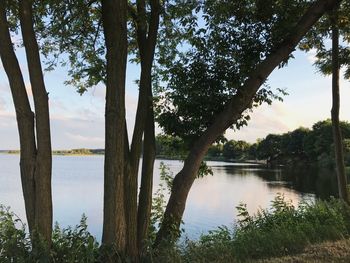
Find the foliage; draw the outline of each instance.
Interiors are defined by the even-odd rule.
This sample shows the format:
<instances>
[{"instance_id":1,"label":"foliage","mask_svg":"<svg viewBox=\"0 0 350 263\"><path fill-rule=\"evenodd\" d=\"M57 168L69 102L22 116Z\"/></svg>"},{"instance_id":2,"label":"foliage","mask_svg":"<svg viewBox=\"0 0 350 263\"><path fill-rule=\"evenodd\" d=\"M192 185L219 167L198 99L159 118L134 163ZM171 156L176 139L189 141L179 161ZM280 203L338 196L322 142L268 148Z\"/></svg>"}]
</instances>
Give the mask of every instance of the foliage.
<instances>
[{"instance_id":1,"label":"foliage","mask_svg":"<svg viewBox=\"0 0 350 263\"><path fill-rule=\"evenodd\" d=\"M84 262L89 263L97 262L99 258L99 246L94 237L88 232L86 223L87 218L83 215L79 225L74 228L69 227L65 229L61 229L56 222L52 237L52 245L50 255L43 254L44 249L39 248L42 246L47 246L42 242L37 249L32 250L32 246L30 238L25 225L23 223L16 215L7 208L1 205L0 208L0 262L6 263L15 262L21 263L30 262L39 262L37 261L45 259L44 263L49 257L51 262L67 262L72 263L77 262Z\"/></svg>"},{"instance_id":2,"label":"foliage","mask_svg":"<svg viewBox=\"0 0 350 263\"><path fill-rule=\"evenodd\" d=\"M278 195L272 203L272 209L268 210L260 210L257 214L252 216L248 213L245 205L241 205L237 208L240 216L236 229L230 229L226 227L222 227L215 231L201 237L199 241L195 242L189 242L183 253L184 262L239 262L262 258L292 254L301 251L310 243L318 243L327 240L335 240L350 236L350 230L350 208L344 203L334 199L329 202L319 201L310 204L306 203L299 204L299 207L294 207L290 202L286 201L282 195Z\"/></svg>"},{"instance_id":3,"label":"foliage","mask_svg":"<svg viewBox=\"0 0 350 263\"><path fill-rule=\"evenodd\" d=\"M152 244L155 239L157 230L163 219L164 212L166 204L166 198L170 193L174 177L168 166L167 167L162 161L160 164L160 180L158 188L153 198L152 203L151 216L151 220L149 232L149 239Z\"/></svg>"},{"instance_id":4,"label":"foliage","mask_svg":"<svg viewBox=\"0 0 350 263\"><path fill-rule=\"evenodd\" d=\"M232 140L214 144L209 148L206 160L220 160L224 161L235 160L268 160L272 163L283 164L293 164L297 163L312 164L316 164L323 167L332 167L334 163L334 158L333 137L331 121L328 119L316 123L309 129L301 127L289 132L282 134L268 134L265 138L257 140L255 144L250 144L244 141L238 141ZM156 137L157 153L158 157L174 159L182 159L187 150L187 146L183 139L166 135L159 135ZM347 122L341 122L340 124L342 131L344 142L345 163L350 166L350 124Z\"/></svg>"},{"instance_id":5,"label":"foliage","mask_svg":"<svg viewBox=\"0 0 350 263\"><path fill-rule=\"evenodd\" d=\"M223 147L223 156L226 160L235 159L247 159L249 153L248 153L250 146L250 144L244 141L241 140L237 141L231 140L227 142L226 142Z\"/></svg>"},{"instance_id":6,"label":"foliage","mask_svg":"<svg viewBox=\"0 0 350 263\"><path fill-rule=\"evenodd\" d=\"M87 217L83 215L80 222L74 229L70 227L65 229L61 229L57 222L53 231L52 240L52 257L54 260L54 262L94 262L99 258L98 250L99 246L95 238L88 232L87 227Z\"/></svg>"},{"instance_id":7,"label":"foliage","mask_svg":"<svg viewBox=\"0 0 350 263\"><path fill-rule=\"evenodd\" d=\"M84 92L90 87L95 86L99 83L104 81L106 77L105 54L104 39L102 30L101 9L101 5L100 1L77 0L79 1L40 1L37 7L46 10L44 23L40 24L36 29L41 40L41 49L46 58L46 62L47 70L52 70L58 65L62 66L67 68L70 79L65 83L74 86L81 95Z\"/></svg>"},{"instance_id":8,"label":"foliage","mask_svg":"<svg viewBox=\"0 0 350 263\"><path fill-rule=\"evenodd\" d=\"M318 122L313 125L311 130L303 128L299 128L291 132L280 135L269 135L258 143L256 152L257 156L257 159L267 159L278 163L287 164L289 162L300 161L308 163L316 163L321 166L332 166L334 163L334 155L332 126L330 119ZM341 122L340 125L345 143L350 137L350 124L347 122ZM345 144L346 161L349 160L349 152Z\"/></svg>"},{"instance_id":9,"label":"foliage","mask_svg":"<svg viewBox=\"0 0 350 263\"><path fill-rule=\"evenodd\" d=\"M177 137L172 137L172 136L160 134L156 136L156 155L161 158L170 158L183 159L186 155L188 150L184 142L181 138Z\"/></svg>"},{"instance_id":10,"label":"foliage","mask_svg":"<svg viewBox=\"0 0 350 263\"><path fill-rule=\"evenodd\" d=\"M188 8L193 8L190 16L177 20L179 25L176 30L183 34L184 40L180 41L176 54L172 52L158 52L157 75L160 79L154 84L158 84L157 121L163 129L166 134L180 137L189 142L201 135L213 122L217 114L223 110L227 101L240 91L242 84L261 61L277 47L280 43L282 35L296 24L298 15L304 10L306 1L269 1L269 7L262 1L203 1L194 6L192 2L188 4ZM258 91L249 108L257 106L264 102L271 103L273 99L282 99L266 85ZM249 119L248 110L234 126L238 128L246 124ZM175 31L169 29L165 34ZM283 96L284 91L280 91Z\"/></svg>"},{"instance_id":11,"label":"foliage","mask_svg":"<svg viewBox=\"0 0 350 263\"><path fill-rule=\"evenodd\" d=\"M322 74L329 75L332 73L332 68L331 49L327 43L331 39L332 21L333 19L339 30L342 39L339 48L339 54L340 52L339 60L340 66L344 68L344 77L349 80L350 74L350 53L348 47L350 39L350 20L349 16L350 8L350 4L347 0L342 2L338 9L331 12L321 18L307 34L305 38L301 42L299 46L300 49L305 51L316 50L316 60L314 64Z\"/></svg>"},{"instance_id":12,"label":"foliage","mask_svg":"<svg viewBox=\"0 0 350 263\"><path fill-rule=\"evenodd\" d=\"M8 208L1 205L0 208L0 261L5 263L9 262L25 262L30 257L30 253L31 245L25 230L25 227L21 220L13 213Z\"/></svg>"},{"instance_id":13,"label":"foliage","mask_svg":"<svg viewBox=\"0 0 350 263\"><path fill-rule=\"evenodd\" d=\"M150 247L148 258L153 262L240 262L277 256L288 255L302 251L309 244L322 242L328 240L336 240L349 237L350 233L350 208L340 200L332 199L327 202L318 200L313 203L300 203L298 207L293 206L290 201L286 201L283 195L277 195L273 201L269 210L260 210L254 216L248 213L246 205L240 204L237 208L239 218L234 229L223 226L204 235L197 241L186 240L182 246L173 244L154 254ZM50 255L52 262L99 262L99 245L87 230L86 217L82 216L81 223L74 228L69 227L63 230L56 224L53 234L52 250ZM23 223L7 208L0 206L0 262L35 262L36 258L31 250L31 243ZM164 164L162 170L162 191L166 191L172 180ZM160 208L154 206L153 211ZM153 217L157 218L156 212Z\"/></svg>"}]
</instances>

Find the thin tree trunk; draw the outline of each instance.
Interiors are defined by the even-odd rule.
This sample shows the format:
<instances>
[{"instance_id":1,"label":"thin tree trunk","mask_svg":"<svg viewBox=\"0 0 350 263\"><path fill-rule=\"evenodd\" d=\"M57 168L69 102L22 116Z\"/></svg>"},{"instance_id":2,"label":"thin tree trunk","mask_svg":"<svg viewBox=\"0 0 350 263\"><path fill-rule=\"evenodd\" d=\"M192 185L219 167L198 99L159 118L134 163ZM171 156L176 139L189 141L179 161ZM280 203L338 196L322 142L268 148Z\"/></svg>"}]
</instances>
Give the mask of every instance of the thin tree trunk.
<instances>
[{"instance_id":1,"label":"thin tree trunk","mask_svg":"<svg viewBox=\"0 0 350 263\"><path fill-rule=\"evenodd\" d=\"M150 23L147 22L146 11L146 4L144 0L137 0L137 10L135 24L136 26L138 46L141 60L141 69L138 104L137 108L136 117L131 146L128 165L129 164L127 176L125 182L126 189L125 196L127 227L127 252L129 257L135 262L139 259L138 224L138 209L137 202L138 172L142 146L142 138L145 131L146 120L148 113L149 97L151 86L151 82L152 67L154 56L159 20L159 0L151 0L151 14ZM143 201L141 205L145 205Z\"/></svg>"},{"instance_id":2,"label":"thin tree trunk","mask_svg":"<svg viewBox=\"0 0 350 263\"><path fill-rule=\"evenodd\" d=\"M45 87L42 70L38 45L33 27L32 2L28 0L22 0L20 3L20 21L22 34L26 53L30 79L34 99L37 143L37 151L34 176L35 180L35 226L39 233L47 242L51 243L52 225L52 205L51 182L52 156L51 145L48 96Z\"/></svg>"},{"instance_id":3,"label":"thin tree trunk","mask_svg":"<svg viewBox=\"0 0 350 263\"><path fill-rule=\"evenodd\" d=\"M339 197L343 200L349 204L349 198L347 188L347 181L345 169L343 147L342 136L339 121L340 98L339 89L339 73L340 69L339 60L339 38L338 19L336 14L337 10L335 10L331 17L332 23L332 108L331 112L333 135L335 151L335 158L336 168L338 183Z\"/></svg>"},{"instance_id":4,"label":"thin tree trunk","mask_svg":"<svg viewBox=\"0 0 350 263\"><path fill-rule=\"evenodd\" d=\"M145 241L147 240L150 221L152 202L153 176L154 164L156 152L155 145L155 137L154 114L152 97L152 89L150 85L149 90L149 105L147 111L147 116L145 128L144 137L143 158L142 163L141 184L139 197L138 216L138 245L141 254L145 248Z\"/></svg>"},{"instance_id":5,"label":"thin tree trunk","mask_svg":"<svg viewBox=\"0 0 350 263\"><path fill-rule=\"evenodd\" d=\"M193 145L188 156L185 161L183 169L175 176L171 194L165 212L163 221L158 232L154 246L157 248L164 241L170 241L178 236L181 221L189 191L195 179L201 162L210 146L215 140L219 136L228 128L239 119L244 110L250 107L253 99L259 88L270 74L282 61L286 60L291 52L293 52L299 42L316 21L328 10L332 9L340 1L332 0L319 0L310 7L295 27L275 52L268 56L263 62L258 65L256 70L252 73L238 93L230 100L224 110L216 116L215 121Z\"/></svg>"},{"instance_id":6,"label":"thin tree trunk","mask_svg":"<svg viewBox=\"0 0 350 263\"><path fill-rule=\"evenodd\" d=\"M125 147L125 81L127 54L127 28L126 24L127 18L127 0L102 0L102 16L106 47L107 70L106 95L105 124L105 146L104 185L104 207L102 244L109 246L115 246L118 252L124 254L126 245L126 229L124 199L124 173L125 157L124 153Z\"/></svg>"},{"instance_id":7,"label":"thin tree trunk","mask_svg":"<svg viewBox=\"0 0 350 263\"><path fill-rule=\"evenodd\" d=\"M137 243L137 205L138 175L139 163L142 147L142 140L147 111L146 112L147 100L146 85L150 82L151 68L143 62L141 62L141 68L140 89L134 130L128 164L129 164L128 171L125 182L125 205L126 209L127 231L127 254L133 261L137 261L139 255Z\"/></svg>"}]
</instances>

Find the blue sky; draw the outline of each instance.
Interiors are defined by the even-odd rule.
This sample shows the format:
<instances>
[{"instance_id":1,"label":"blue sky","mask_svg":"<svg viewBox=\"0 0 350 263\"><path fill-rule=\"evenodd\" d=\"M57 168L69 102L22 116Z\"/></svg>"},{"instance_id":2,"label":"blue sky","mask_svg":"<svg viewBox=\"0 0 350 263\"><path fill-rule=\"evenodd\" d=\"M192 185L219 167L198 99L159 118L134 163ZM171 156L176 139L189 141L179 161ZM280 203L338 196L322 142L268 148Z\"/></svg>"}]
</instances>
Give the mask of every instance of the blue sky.
<instances>
[{"instance_id":1,"label":"blue sky","mask_svg":"<svg viewBox=\"0 0 350 263\"><path fill-rule=\"evenodd\" d=\"M276 69L270 77L268 82L273 89L281 88L286 89L289 95L284 98L284 102L274 102L271 106L263 105L255 109L251 116L251 120L247 126L238 131L229 130L226 134L228 139L243 140L254 142L257 138L261 138L270 133L283 133L302 126L311 127L313 123L330 117L331 101L331 77L325 77L318 73L313 64L315 58L313 52L306 53L295 51L295 59L291 60L288 66L282 69ZM68 78L66 69L60 68L53 71L45 73L45 81L49 96L51 116L52 138L53 149L90 148L104 148L104 108L105 90L103 86L98 86L90 90L81 97L72 86L64 86L64 81ZM19 149L19 144L14 109L7 78L3 68L0 63L0 149ZM127 74L126 93L127 123L130 131L133 127L134 118L137 102L137 88L133 81L138 78L139 70L138 66L129 64ZM347 104L350 97L350 83L342 79L341 84L341 119L350 121L350 108ZM17 49L17 53L24 76L29 95L32 100L24 53L22 49Z\"/></svg>"}]
</instances>

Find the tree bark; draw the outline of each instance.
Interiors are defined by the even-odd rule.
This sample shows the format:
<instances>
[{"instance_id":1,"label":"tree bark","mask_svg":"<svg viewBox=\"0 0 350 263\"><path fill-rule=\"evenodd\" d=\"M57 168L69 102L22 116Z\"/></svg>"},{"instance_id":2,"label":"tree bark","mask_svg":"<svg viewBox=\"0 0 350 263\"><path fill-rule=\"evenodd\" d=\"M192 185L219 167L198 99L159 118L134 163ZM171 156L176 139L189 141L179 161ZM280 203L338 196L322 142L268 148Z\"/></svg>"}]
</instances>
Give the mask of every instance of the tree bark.
<instances>
[{"instance_id":1,"label":"tree bark","mask_svg":"<svg viewBox=\"0 0 350 263\"><path fill-rule=\"evenodd\" d=\"M127 0L102 0L102 16L106 48L107 71L106 90L105 127L105 153L104 176L104 204L103 227L102 244L108 246L114 246L119 253L124 254L126 245L126 227L124 201L124 173L125 157L124 153L125 147L125 80L127 56L127 28L126 24L127 18Z\"/></svg>"},{"instance_id":2,"label":"tree bark","mask_svg":"<svg viewBox=\"0 0 350 263\"><path fill-rule=\"evenodd\" d=\"M144 137L143 158L142 163L141 184L139 196L138 216L137 220L138 220L137 228L138 227L138 245L141 255L145 248L145 242L148 237L148 228L149 230L151 212L152 202L153 176L155 156L156 155L154 115L152 95L152 89L149 85L149 99L147 112L147 116L145 128Z\"/></svg>"},{"instance_id":3,"label":"tree bark","mask_svg":"<svg viewBox=\"0 0 350 263\"><path fill-rule=\"evenodd\" d=\"M310 7L300 20L293 30L289 33L279 47L262 62L257 67L252 73L239 91L227 104L224 110L216 116L215 121L193 145L185 161L183 169L175 176L171 194L165 212L163 221L158 232L154 246L157 247L164 242L168 242L178 237L179 229L187 198L190 189L196 177L201 162L210 146L215 140L219 136L228 128L239 119L244 110L250 107L255 94L270 74L282 61L286 60L291 52L293 52L299 42L302 38L312 26L326 11L331 9L341 1L335 0L319 0L310 6Z\"/></svg>"},{"instance_id":4,"label":"tree bark","mask_svg":"<svg viewBox=\"0 0 350 263\"><path fill-rule=\"evenodd\" d=\"M333 135L335 152L335 156L336 170L338 183L339 197L346 202L350 204L347 188L347 180L346 176L344 159L343 146L342 135L339 120L340 99L339 88L339 73L340 69L339 58L339 34L337 13L337 9L331 14L332 30L332 105L331 114Z\"/></svg>"},{"instance_id":5,"label":"tree bark","mask_svg":"<svg viewBox=\"0 0 350 263\"><path fill-rule=\"evenodd\" d=\"M0 54L3 65L8 78L16 112L20 143L20 163L21 179L27 219L32 240L34 241L33 234L38 234L50 245L51 241L52 225L51 173L51 149L48 105L46 92L43 79L38 46L33 28L32 7L30 1L21 1L20 6L20 17L21 27L26 53L36 112L36 126L35 126L34 115L30 106L21 70L13 48L8 26L5 2L1 0L0 5ZM35 127L38 140L38 150L36 144L35 131ZM35 242L33 242L33 247L35 247Z\"/></svg>"},{"instance_id":6,"label":"tree bark","mask_svg":"<svg viewBox=\"0 0 350 263\"><path fill-rule=\"evenodd\" d=\"M49 112L48 97L44 82L38 46L33 26L32 2L28 0L22 0L20 3L20 21L22 34L26 53L30 79L33 95L35 111L35 124L37 140L37 149L34 179L35 177L35 226L39 233L46 241L51 242L52 226L52 202L51 181L52 157Z\"/></svg>"},{"instance_id":7,"label":"tree bark","mask_svg":"<svg viewBox=\"0 0 350 263\"><path fill-rule=\"evenodd\" d=\"M36 149L34 127L34 114L31 110L23 78L19 64L13 48L8 26L8 22L6 16L6 9L5 2L1 0L0 5L1 18L0 23L0 54L3 65L8 78L16 112L17 124L19 133L20 145L20 164L22 185L26 211L27 219L30 231L34 230L35 222L35 190L34 177L36 153Z\"/></svg>"},{"instance_id":8,"label":"tree bark","mask_svg":"<svg viewBox=\"0 0 350 263\"><path fill-rule=\"evenodd\" d=\"M141 69L138 104L137 108L136 117L128 163L129 164L128 171L125 182L126 188L125 197L127 225L127 251L128 255L133 261L137 261L139 256L138 227L138 212L137 199L138 175L139 163L141 155L142 145L142 138L145 131L145 125L149 110L149 96L153 92L149 92L152 84L152 67L154 56L159 20L159 0L151 0L151 10L150 21L148 24L146 13L146 2L143 0L136 1L137 11L135 23L137 36L137 40L141 62ZM143 201L142 206L145 204Z\"/></svg>"}]
</instances>

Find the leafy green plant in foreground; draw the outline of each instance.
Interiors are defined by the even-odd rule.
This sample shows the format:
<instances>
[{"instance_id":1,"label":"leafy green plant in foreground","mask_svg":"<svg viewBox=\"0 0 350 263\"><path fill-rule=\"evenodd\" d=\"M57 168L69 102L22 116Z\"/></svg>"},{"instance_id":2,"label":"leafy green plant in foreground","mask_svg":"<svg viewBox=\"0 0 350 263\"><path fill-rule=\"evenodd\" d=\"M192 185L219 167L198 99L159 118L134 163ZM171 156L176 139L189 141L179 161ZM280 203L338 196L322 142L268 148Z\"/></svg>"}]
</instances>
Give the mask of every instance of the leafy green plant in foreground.
<instances>
[{"instance_id":1,"label":"leafy green plant in foreground","mask_svg":"<svg viewBox=\"0 0 350 263\"><path fill-rule=\"evenodd\" d=\"M2 205L0 205L0 262L6 263L7 262L25 262L25 260L29 258L30 254L29 252L31 247L30 242L25 231L25 227L21 220L17 217L14 213L10 212L9 208Z\"/></svg>"},{"instance_id":2,"label":"leafy green plant in foreground","mask_svg":"<svg viewBox=\"0 0 350 263\"><path fill-rule=\"evenodd\" d=\"M99 254L99 246L94 237L88 232L86 223L87 219L85 215L83 215L79 224L74 228L69 227L64 229L59 228L57 222L53 231L52 240L52 245L50 255L44 255L39 251L45 251L45 249L38 248L32 251L32 245L25 224L12 212L10 212L9 208L0 205L0 262L3 263L11 262L22 263L40 262L79 263L81 262L88 263L98 262ZM40 244L44 246L46 244Z\"/></svg>"},{"instance_id":3,"label":"leafy green plant in foreground","mask_svg":"<svg viewBox=\"0 0 350 263\"><path fill-rule=\"evenodd\" d=\"M301 251L308 245L329 240L331 241L350 237L350 207L335 198L329 201L301 202L298 207L293 206L291 202L285 200L284 195L277 195L272 202L270 209L260 210L253 216L248 213L246 205L242 204L237 207L239 220L233 228L223 226L203 236L197 241L186 240L182 245L171 244L163 250L154 254L151 248L152 240L150 240L149 251L144 259L148 262L239 262L271 257L294 254ZM100 262L101 249L93 236L88 231L84 214L79 224L74 228L61 229L56 223L53 233L52 247L49 258L53 262ZM43 256L32 252L30 239L22 221L6 207L0 205L0 262L34 262ZM158 209L162 206L160 202ZM163 190L166 190L165 184Z\"/></svg>"},{"instance_id":4,"label":"leafy green plant in foreground","mask_svg":"<svg viewBox=\"0 0 350 263\"><path fill-rule=\"evenodd\" d=\"M83 262L87 263L91 262L96 262L99 256L99 246L95 238L88 232L87 227L87 217L83 215L79 224L74 228L69 227L65 229L61 229L57 222L53 231L52 240L53 238L52 249L52 257L54 262Z\"/></svg>"}]
</instances>

